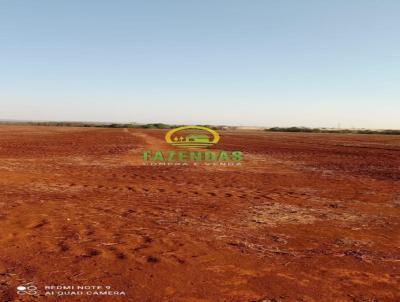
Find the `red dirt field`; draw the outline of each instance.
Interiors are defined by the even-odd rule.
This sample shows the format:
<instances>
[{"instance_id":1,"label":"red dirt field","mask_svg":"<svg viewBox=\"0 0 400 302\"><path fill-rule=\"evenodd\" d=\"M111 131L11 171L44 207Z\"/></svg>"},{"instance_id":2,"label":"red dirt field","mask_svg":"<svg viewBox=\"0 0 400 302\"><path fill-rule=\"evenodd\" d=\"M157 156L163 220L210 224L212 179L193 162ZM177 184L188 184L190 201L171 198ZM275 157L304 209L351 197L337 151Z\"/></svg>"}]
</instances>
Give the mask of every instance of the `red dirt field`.
<instances>
[{"instance_id":1,"label":"red dirt field","mask_svg":"<svg viewBox=\"0 0 400 302\"><path fill-rule=\"evenodd\" d=\"M242 166L143 166L142 159L143 150L174 149L163 142L164 130L0 126L0 301L109 301L256 302L331 302L400 302L400 136L271 133L256 131L221 132L220 150L242 150L246 156ZM110 286L113 291L124 291L126 296L44 296L44 285ZM16 286L30 282L40 290L36 295L17 295Z\"/></svg>"}]
</instances>

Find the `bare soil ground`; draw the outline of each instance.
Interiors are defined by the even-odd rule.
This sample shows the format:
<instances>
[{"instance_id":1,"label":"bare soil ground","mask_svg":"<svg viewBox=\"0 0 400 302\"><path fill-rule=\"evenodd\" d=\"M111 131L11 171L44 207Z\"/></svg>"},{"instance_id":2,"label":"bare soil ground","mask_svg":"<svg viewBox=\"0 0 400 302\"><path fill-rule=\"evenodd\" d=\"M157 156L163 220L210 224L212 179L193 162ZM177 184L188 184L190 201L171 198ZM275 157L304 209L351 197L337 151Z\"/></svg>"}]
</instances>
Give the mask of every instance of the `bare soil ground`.
<instances>
[{"instance_id":1,"label":"bare soil ground","mask_svg":"<svg viewBox=\"0 0 400 302\"><path fill-rule=\"evenodd\" d=\"M218 150L244 150L246 159L241 167L142 166L141 156L142 150L172 149L163 142L164 130L151 130L0 126L0 301L175 301L280 302L303 301L400 302L400 137L371 135L297 134L270 133L253 131L222 132ZM126 291L127 296L99 297L54 297L17 295L16 286L32 281L40 289L45 285L110 285L113 289Z\"/></svg>"}]
</instances>

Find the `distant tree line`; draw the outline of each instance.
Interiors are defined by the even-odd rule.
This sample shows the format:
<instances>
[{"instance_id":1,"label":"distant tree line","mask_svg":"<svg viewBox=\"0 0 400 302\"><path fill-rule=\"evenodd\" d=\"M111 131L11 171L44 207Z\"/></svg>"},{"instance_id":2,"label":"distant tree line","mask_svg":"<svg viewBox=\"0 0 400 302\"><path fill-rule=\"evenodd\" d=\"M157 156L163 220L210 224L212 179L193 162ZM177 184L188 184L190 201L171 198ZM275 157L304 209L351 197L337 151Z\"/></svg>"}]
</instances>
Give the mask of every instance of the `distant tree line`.
<instances>
[{"instance_id":1,"label":"distant tree line","mask_svg":"<svg viewBox=\"0 0 400 302\"><path fill-rule=\"evenodd\" d=\"M161 123L140 124L136 123L112 123L90 122L75 122L53 121L48 121L44 122L36 121L0 121L0 124L17 125L45 126L49 126L72 127L90 127L113 128L131 128L154 129L169 129L179 127L179 125L173 125Z\"/></svg>"},{"instance_id":2,"label":"distant tree line","mask_svg":"<svg viewBox=\"0 0 400 302\"><path fill-rule=\"evenodd\" d=\"M128 128L151 129L170 129L179 127L185 125L179 125L160 123L150 123L146 124L132 123L112 123L90 122L81 122L59 121L43 121L45 122L37 121L0 121L0 125L19 125L42 126L49 126L72 127L90 127L113 128ZM219 126L205 125L197 125L200 126L204 126L215 130L234 129L234 127Z\"/></svg>"},{"instance_id":3,"label":"distant tree line","mask_svg":"<svg viewBox=\"0 0 400 302\"><path fill-rule=\"evenodd\" d=\"M49 121L44 122L32 121L0 121L0 125L20 125L43 126L77 127L89 127L112 128L127 128L150 129L170 129L179 127L184 125L177 125L161 123L150 123L146 124L132 123L112 123L90 122ZM265 131L272 132L291 132L314 133L324 133L355 134L375 134L396 135L400 135L400 130L395 130L391 129L381 130L357 129L338 129L320 128L298 127L273 127L264 129ZM214 130L234 130L239 128L232 126L199 125L210 128Z\"/></svg>"},{"instance_id":4,"label":"distant tree line","mask_svg":"<svg viewBox=\"0 0 400 302\"><path fill-rule=\"evenodd\" d=\"M333 129L319 128L297 127L271 127L273 128L269 128L265 129L265 131L274 132L292 132L315 133L328 133L351 134L375 134L396 135L400 135L400 130L393 130L389 129L383 130L356 129Z\"/></svg>"}]
</instances>

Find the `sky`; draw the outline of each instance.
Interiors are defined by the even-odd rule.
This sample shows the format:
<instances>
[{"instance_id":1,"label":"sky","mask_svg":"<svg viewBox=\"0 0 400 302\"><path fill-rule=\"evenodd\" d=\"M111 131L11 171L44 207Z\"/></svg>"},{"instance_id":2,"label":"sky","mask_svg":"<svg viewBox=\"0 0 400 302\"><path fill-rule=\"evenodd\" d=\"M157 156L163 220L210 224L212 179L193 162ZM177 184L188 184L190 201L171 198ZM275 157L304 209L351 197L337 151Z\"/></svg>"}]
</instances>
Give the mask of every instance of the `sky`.
<instances>
[{"instance_id":1,"label":"sky","mask_svg":"<svg viewBox=\"0 0 400 302\"><path fill-rule=\"evenodd\" d=\"M43 1L0 0L0 119L86 121L194 124L215 124L261 126L283 126L379 128L400 129L400 0L342 0L329 1L267 0L183 0L115 1L93 0Z\"/></svg>"}]
</instances>

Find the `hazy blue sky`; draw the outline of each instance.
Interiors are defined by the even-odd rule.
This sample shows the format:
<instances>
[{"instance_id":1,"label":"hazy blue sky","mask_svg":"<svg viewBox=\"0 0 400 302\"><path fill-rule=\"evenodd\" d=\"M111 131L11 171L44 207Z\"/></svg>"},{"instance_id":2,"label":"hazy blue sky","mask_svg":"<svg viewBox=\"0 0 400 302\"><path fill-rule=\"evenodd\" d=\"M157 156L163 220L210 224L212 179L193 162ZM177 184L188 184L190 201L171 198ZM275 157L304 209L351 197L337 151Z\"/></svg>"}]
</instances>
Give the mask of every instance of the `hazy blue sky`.
<instances>
[{"instance_id":1,"label":"hazy blue sky","mask_svg":"<svg viewBox=\"0 0 400 302\"><path fill-rule=\"evenodd\" d=\"M186 124L202 123L277 126L300 125L307 126L390 128L400 128L400 1L338 0L333 1L211 0L105 1L97 0L35 1L0 0L0 119L68 120L162 122Z\"/></svg>"}]
</instances>

